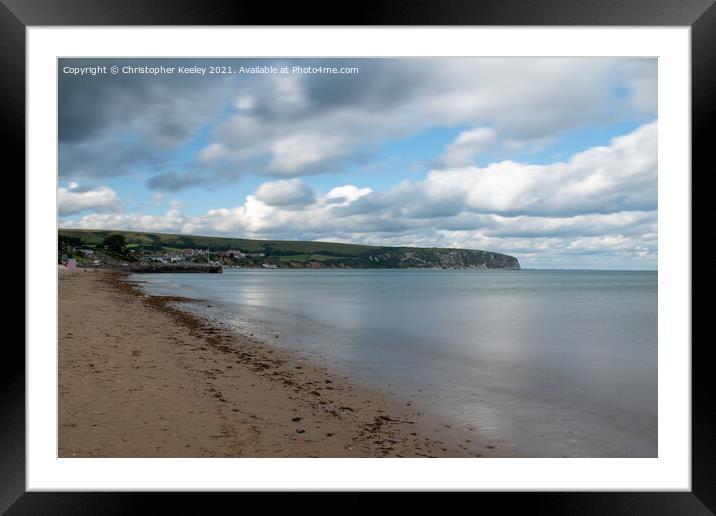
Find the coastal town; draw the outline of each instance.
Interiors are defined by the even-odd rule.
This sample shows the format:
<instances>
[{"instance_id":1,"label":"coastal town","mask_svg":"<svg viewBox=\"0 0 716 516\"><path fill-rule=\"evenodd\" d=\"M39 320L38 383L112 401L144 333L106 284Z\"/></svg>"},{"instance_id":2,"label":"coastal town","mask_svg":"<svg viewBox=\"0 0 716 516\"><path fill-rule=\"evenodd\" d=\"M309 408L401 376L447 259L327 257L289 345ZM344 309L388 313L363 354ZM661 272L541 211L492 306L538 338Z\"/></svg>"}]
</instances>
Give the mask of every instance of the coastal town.
<instances>
[{"instance_id":1,"label":"coastal town","mask_svg":"<svg viewBox=\"0 0 716 516\"><path fill-rule=\"evenodd\" d=\"M81 239L59 235L58 244L58 263L70 268L121 268L136 272L222 272L224 266L251 266L265 268L277 268L276 263L264 263L263 259L267 256L265 252L250 252L238 249L224 249L212 251L210 247L203 248L165 249L148 249L141 246L128 245L125 238L120 235L110 235L99 244L92 245L84 243Z\"/></svg>"},{"instance_id":2,"label":"coastal town","mask_svg":"<svg viewBox=\"0 0 716 516\"><path fill-rule=\"evenodd\" d=\"M228 259L236 259L257 258L264 257L266 253L245 253L239 250L217 251L212 252L210 249L198 249L191 248L174 251L175 252L140 250L142 251L129 250L127 254L136 259L132 261L148 264L155 263L167 264L206 263L220 263ZM100 252L90 248L80 248L75 251L87 260L87 264L99 266L107 261L107 256ZM68 259L66 253L61 259L65 261Z\"/></svg>"}]
</instances>

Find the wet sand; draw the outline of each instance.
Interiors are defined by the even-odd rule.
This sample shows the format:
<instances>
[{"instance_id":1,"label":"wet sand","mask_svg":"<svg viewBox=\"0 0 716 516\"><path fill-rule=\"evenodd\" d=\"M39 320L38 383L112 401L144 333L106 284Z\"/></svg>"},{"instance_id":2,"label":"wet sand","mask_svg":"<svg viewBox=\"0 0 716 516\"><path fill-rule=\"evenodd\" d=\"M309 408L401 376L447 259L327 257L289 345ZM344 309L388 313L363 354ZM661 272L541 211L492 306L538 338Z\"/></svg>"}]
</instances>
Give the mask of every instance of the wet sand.
<instances>
[{"instance_id":1,"label":"wet sand","mask_svg":"<svg viewBox=\"0 0 716 516\"><path fill-rule=\"evenodd\" d=\"M307 361L249 336L229 332L174 306L181 298L145 295L120 272L58 268L59 281L59 457L474 457L505 456L498 443L481 440L474 429L446 424L406 403L339 375L317 363Z\"/></svg>"}]
</instances>

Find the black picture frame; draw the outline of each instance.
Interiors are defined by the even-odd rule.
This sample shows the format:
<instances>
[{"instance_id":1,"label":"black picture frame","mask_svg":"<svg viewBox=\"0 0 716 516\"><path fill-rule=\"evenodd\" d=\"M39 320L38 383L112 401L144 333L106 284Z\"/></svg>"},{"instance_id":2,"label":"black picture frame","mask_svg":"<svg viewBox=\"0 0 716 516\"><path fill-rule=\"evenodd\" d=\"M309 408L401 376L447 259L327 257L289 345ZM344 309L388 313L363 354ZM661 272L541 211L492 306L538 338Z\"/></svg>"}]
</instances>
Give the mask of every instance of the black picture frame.
<instances>
[{"instance_id":1,"label":"black picture frame","mask_svg":"<svg viewBox=\"0 0 716 516\"><path fill-rule=\"evenodd\" d=\"M716 113L716 7L713 0L503 0L497 1L431 0L360 2L353 7L339 2L316 2L244 3L237 1L181 0L0 0L0 104L4 165L15 163L14 170L25 170L25 29L32 26L143 25L399 25L420 25L691 26L692 62L692 181L696 167L705 170L711 146L706 132ZM692 344L692 486L691 492L479 493L480 503L498 503L502 511L525 505L538 514L713 514L716 510L716 406L713 402L714 378L707 355L710 342L694 340ZM2 382L0 404L0 512L11 514L69 514L86 513L119 514L144 512L148 501L172 502L167 494L107 493L47 493L25 492L25 353L19 339L5 339L0 365ZM223 503L232 493L218 496L175 494L182 512L209 512L214 503ZM13 257L0 256L6 271L18 268L17 253ZM19 233L15 207L5 215ZM24 231L12 242L26 242ZM18 283L22 276L8 272ZM5 179L12 175L7 167ZM18 184L20 174L13 174ZM24 188L24 181L15 188Z\"/></svg>"}]
</instances>

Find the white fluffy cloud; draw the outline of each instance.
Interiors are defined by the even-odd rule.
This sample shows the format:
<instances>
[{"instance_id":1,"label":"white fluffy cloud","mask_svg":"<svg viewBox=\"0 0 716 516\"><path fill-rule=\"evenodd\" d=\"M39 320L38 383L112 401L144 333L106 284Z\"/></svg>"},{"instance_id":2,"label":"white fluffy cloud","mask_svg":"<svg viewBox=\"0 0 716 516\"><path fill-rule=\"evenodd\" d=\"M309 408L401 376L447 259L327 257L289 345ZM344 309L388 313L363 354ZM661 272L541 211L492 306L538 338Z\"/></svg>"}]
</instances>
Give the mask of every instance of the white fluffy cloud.
<instances>
[{"instance_id":1,"label":"white fluffy cloud","mask_svg":"<svg viewBox=\"0 0 716 516\"><path fill-rule=\"evenodd\" d=\"M461 166L473 163L476 156L494 146L497 140L497 133L493 128L485 127L481 127L468 131L464 131L459 134L453 143L449 145L445 152L439 161L446 166Z\"/></svg>"},{"instance_id":2,"label":"white fluffy cloud","mask_svg":"<svg viewBox=\"0 0 716 516\"><path fill-rule=\"evenodd\" d=\"M115 191L108 187L104 186L89 189L83 188L76 182L70 182L67 187L58 187L57 193L58 211L60 216L65 216L91 210L98 211L118 211L120 208L120 201Z\"/></svg>"},{"instance_id":3,"label":"white fluffy cloud","mask_svg":"<svg viewBox=\"0 0 716 516\"><path fill-rule=\"evenodd\" d=\"M274 142L271 146L271 160L268 166L268 170L278 175L290 175L305 170L310 167L319 164L324 160L339 155L342 142L335 138L331 138L326 135L303 135L292 135Z\"/></svg>"},{"instance_id":4,"label":"white fluffy cloud","mask_svg":"<svg viewBox=\"0 0 716 516\"><path fill-rule=\"evenodd\" d=\"M424 181L404 187L400 191L390 192L380 202L389 206L391 211L400 210L406 216L448 203L467 211L482 213L543 215L558 216L566 214L595 213L655 209L657 197L657 123L653 122L642 126L630 134L615 138L609 146L595 147L575 155L567 162L544 165L531 165L507 161L491 164L484 168L472 167L432 171ZM412 193L409 202L404 202L409 189Z\"/></svg>"},{"instance_id":5,"label":"white fluffy cloud","mask_svg":"<svg viewBox=\"0 0 716 516\"><path fill-rule=\"evenodd\" d=\"M255 195L258 200L269 206L294 207L298 208L312 203L314 199L314 192L298 179L292 179L290 180L282 180L264 183L257 190Z\"/></svg>"}]
</instances>

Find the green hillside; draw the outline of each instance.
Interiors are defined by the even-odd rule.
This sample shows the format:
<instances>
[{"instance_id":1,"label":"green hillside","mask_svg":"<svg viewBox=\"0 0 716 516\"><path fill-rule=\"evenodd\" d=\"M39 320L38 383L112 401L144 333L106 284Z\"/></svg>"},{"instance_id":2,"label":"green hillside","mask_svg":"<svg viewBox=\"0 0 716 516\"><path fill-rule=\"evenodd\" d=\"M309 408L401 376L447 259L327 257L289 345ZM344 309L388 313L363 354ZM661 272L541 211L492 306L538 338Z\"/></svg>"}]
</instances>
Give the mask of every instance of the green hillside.
<instances>
[{"instance_id":1,"label":"green hillside","mask_svg":"<svg viewBox=\"0 0 716 516\"><path fill-rule=\"evenodd\" d=\"M327 268L486 268L520 269L516 258L507 255L485 251L461 249L370 246L328 242L306 241L259 240L191 235L107 230L59 229L59 237L78 239L83 247L92 248L100 245L110 235L122 235L126 241L126 248L135 256L163 253L177 253L189 249L210 249L213 259L221 261L226 265L247 266L259 266ZM240 251L244 253L263 253L262 257L235 259L220 254L227 251Z\"/></svg>"},{"instance_id":2,"label":"green hillside","mask_svg":"<svg viewBox=\"0 0 716 516\"><path fill-rule=\"evenodd\" d=\"M181 249L210 247L212 251L223 251L233 249L240 250L244 252L276 252L280 254L325 253L334 253L340 256L355 256L361 252L377 248L372 246L337 243L303 241L257 240L234 238L144 232L102 230L60 229L58 235L79 238L87 245L97 245L107 236L117 234L124 236L129 247L140 246L157 250L165 248Z\"/></svg>"}]
</instances>

